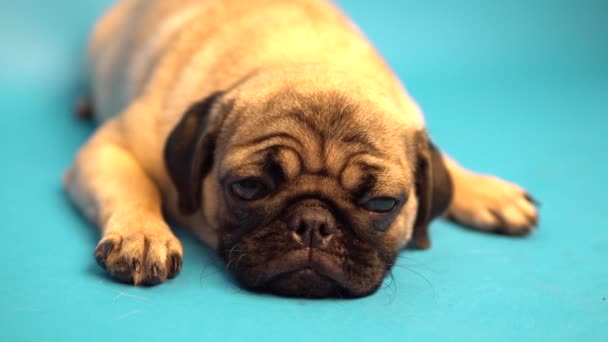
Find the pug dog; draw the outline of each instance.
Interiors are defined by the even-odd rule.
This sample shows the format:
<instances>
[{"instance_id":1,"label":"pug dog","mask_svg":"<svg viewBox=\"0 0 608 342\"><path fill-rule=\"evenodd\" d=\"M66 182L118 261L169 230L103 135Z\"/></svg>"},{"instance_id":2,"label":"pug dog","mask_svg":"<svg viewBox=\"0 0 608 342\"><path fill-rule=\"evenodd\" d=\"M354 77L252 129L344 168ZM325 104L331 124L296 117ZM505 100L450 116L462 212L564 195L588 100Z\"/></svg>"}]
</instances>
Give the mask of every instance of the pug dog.
<instances>
[{"instance_id":1,"label":"pug dog","mask_svg":"<svg viewBox=\"0 0 608 342\"><path fill-rule=\"evenodd\" d=\"M520 187L497 178L469 172L440 151L429 139L421 111L371 44L333 4L318 0L124 0L114 5L96 25L89 46L90 95L88 104L101 126L79 151L65 178L66 188L76 206L102 231L95 253L96 260L114 279L134 284L154 285L177 275L182 266L182 247L165 218L190 229L221 256L239 283L246 288L289 296L314 297L359 297L375 292L403 247L429 248L428 226L432 219L441 216L482 231L514 235L528 234L539 222L535 201Z\"/></svg>"}]
</instances>

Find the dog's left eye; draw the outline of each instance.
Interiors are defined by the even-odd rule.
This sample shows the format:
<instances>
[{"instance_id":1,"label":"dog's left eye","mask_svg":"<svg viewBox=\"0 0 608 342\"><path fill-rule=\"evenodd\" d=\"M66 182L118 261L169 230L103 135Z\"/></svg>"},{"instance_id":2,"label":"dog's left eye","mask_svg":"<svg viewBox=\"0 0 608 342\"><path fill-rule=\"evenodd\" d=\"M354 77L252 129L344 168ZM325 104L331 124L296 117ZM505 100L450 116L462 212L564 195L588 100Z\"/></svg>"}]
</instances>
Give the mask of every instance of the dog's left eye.
<instances>
[{"instance_id":1,"label":"dog's left eye","mask_svg":"<svg viewBox=\"0 0 608 342\"><path fill-rule=\"evenodd\" d=\"M370 211L381 213L387 213L391 211L395 208L398 203L396 199L389 197L377 197L371 199L366 202L362 203L362 206L366 209Z\"/></svg>"},{"instance_id":2,"label":"dog's left eye","mask_svg":"<svg viewBox=\"0 0 608 342\"><path fill-rule=\"evenodd\" d=\"M254 200L262 197L265 193L267 188L261 181L254 179L246 179L244 180L235 182L231 186L231 190L234 195L239 198L243 200Z\"/></svg>"}]
</instances>

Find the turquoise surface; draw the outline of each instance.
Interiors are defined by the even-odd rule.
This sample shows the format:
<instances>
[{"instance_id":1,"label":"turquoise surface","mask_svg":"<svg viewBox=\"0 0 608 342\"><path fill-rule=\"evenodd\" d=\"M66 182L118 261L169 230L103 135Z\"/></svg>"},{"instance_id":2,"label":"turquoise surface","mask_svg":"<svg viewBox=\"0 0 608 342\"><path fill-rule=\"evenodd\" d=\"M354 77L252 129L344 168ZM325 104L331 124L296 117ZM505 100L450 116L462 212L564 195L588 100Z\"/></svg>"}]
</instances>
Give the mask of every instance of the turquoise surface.
<instances>
[{"instance_id":1,"label":"turquoise surface","mask_svg":"<svg viewBox=\"0 0 608 342\"><path fill-rule=\"evenodd\" d=\"M422 1L339 1L381 51L425 110L434 140L465 165L483 172L491 172L525 186L543 202L541 228L528 238L516 239L480 234L438 221L432 226L433 249L426 251L405 251L384 287L372 296L355 300L299 300L252 294L238 289L218 259L188 233L179 232L185 248L184 270L177 279L153 288L138 288L112 283L95 263L91 254L99 236L69 204L61 188L61 176L77 149L94 129L90 124L76 121L71 114L72 104L78 92L83 45L90 26L109 0L0 1L0 213L1 221L0 276L0 341L114 341L118 340L283 341L381 341L426 340L608 341L608 206L606 202L608 103L608 2L600 0Z\"/></svg>"}]
</instances>

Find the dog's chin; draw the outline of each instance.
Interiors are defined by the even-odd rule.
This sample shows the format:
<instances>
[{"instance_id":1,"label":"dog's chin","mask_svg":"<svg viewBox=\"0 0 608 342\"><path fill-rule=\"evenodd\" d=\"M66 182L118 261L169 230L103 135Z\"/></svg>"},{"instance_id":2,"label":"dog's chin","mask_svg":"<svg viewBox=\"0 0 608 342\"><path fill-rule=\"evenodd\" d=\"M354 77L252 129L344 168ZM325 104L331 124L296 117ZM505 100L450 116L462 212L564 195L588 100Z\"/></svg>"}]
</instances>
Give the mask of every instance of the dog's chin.
<instances>
[{"instance_id":1,"label":"dog's chin","mask_svg":"<svg viewBox=\"0 0 608 342\"><path fill-rule=\"evenodd\" d=\"M283 296L294 297L314 298L337 297L341 296L347 292L334 282L335 281L320 274L311 268L306 268L279 275L269 280L266 285L267 290L275 294Z\"/></svg>"},{"instance_id":2,"label":"dog's chin","mask_svg":"<svg viewBox=\"0 0 608 342\"><path fill-rule=\"evenodd\" d=\"M302 249L284 254L262 265L238 272L237 277L245 287L257 291L266 292L289 297L322 298L330 297L341 298L352 298L364 296L373 293L380 285L385 272L379 272L377 279L364 281L356 276L352 279L352 273L350 277L333 259L330 255L320 251L312 252L308 249Z\"/></svg>"}]
</instances>

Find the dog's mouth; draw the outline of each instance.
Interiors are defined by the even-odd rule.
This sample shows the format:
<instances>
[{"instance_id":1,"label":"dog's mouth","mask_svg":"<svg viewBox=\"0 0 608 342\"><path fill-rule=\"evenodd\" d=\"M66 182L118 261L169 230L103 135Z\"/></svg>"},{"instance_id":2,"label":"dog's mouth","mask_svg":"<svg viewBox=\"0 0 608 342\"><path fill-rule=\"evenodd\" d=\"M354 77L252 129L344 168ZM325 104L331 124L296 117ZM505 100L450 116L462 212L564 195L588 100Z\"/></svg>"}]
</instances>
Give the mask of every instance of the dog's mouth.
<instances>
[{"instance_id":1,"label":"dog's mouth","mask_svg":"<svg viewBox=\"0 0 608 342\"><path fill-rule=\"evenodd\" d=\"M299 270L283 273L270 279L265 286L269 290L277 295L311 298L336 297L343 296L349 292L339 285L332 279L321 274L317 271L308 267Z\"/></svg>"},{"instance_id":2,"label":"dog's mouth","mask_svg":"<svg viewBox=\"0 0 608 342\"><path fill-rule=\"evenodd\" d=\"M346 298L359 297L375 291L376 287L370 289L361 287L347 275L343 268L338 265L334 257L326 252L320 250L305 248L286 253L264 264L251 268L244 272L237 272L237 276L244 285L254 290L274 293L282 296L314 298L331 297Z\"/></svg>"}]
</instances>

